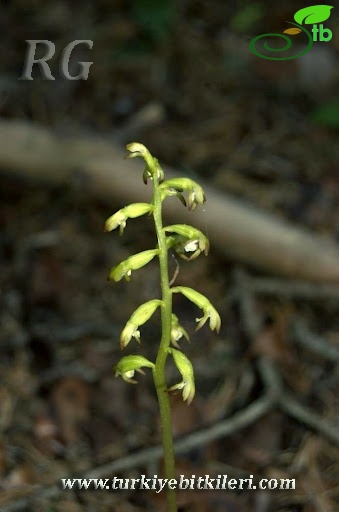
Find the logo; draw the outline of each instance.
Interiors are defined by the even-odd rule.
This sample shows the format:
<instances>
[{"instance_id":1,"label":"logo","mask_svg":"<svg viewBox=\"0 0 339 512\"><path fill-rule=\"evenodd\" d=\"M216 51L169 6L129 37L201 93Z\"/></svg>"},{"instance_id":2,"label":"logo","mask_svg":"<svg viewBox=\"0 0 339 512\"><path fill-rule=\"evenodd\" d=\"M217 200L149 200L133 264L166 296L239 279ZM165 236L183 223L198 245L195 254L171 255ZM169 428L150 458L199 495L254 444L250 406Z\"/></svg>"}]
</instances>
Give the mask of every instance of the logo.
<instances>
[{"instance_id":1,"label":"logo","mask_svg":"<svg viewBox=\"0 0 339 512\"><path fill-rule=\"evenodd\" d=\"M293 25L293 27L286 29L283 34L275 33L268 33L260 35L252 39L250 46L251 51L258 57L269 60L289 60L297 58L307 53L312 47L314 42L329 42L332 38L332 31L321 24L330 17L330 12L333 6L325 5L314 5L298 10L294 15L294 19L296 23L292 22L286 22L290 25ZM263 47L266 51L275 53L287 51L292 45L292 41L289 36L294 36L303 33L307 36L308 43L305 49L301 50L298 54L285 57L273 56L269 56L262 53L256 49L256 44L259 40L270 37L277 37L286 41L285 46L278 48L273 48L265 40ZM311 31L307 30L302 24L312 25Z\"/></svg>"},{"instance_id":2,"label":"logo","mask_svg":"<svg viewBox=\"0 0 339 512\"><path fill-rule=\"evenodd\" d=\"M55 53L55 44L48 40L26 40L28 46L24 64L23 72L19 80L33 80L32 73L33 64L37 64L40 68L40 70L43 80L55 80L48 65L47 61L51 59ZM87 80L90 66L94 62L79 62L80 72L76 75L70 75L69 70L69 62L73 49L80 44L85 44L89 49L93 48L93 40L75 40L67 45L63 50L60 57L59 64L60 75L65 79L70 80ZM47 49L46 53L43 57L36 59L35 55L38 44L44 44Z\"/></svg>"}]
</instances>

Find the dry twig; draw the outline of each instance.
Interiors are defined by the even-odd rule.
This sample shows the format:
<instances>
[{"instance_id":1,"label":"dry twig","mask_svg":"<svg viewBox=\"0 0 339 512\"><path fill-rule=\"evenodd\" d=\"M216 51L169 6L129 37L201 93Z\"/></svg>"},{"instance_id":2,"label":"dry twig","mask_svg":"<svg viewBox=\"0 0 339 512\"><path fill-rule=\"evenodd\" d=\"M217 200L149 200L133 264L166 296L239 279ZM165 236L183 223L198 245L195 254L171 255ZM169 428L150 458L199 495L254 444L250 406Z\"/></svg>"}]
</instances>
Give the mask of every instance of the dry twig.
<instances>
[{"instance_id":1,"label":"dry twig","mask_svg":"<svg viewBox=\"0 0 339 512\"><path fill-rule=\"evenodd\" d=\"M339 350L335 347L328 344L324 339L317 335L309 331L307 327L301 322L295 321L293 325L294 336L297 343L312 352L330 361L335 362L339 361Z\"/></svg>"},{"instance_id":2,"label":"dry twig","mask_svg":"<svg viewBox=\"0 0 339 512\"><path fill-rule=\"evenodd\" d=\"M256 294L261 295L273 295L279 297L294 299L301 299L318 301L323 300L334 300L338 301L339 297L339 287L328 284L310 283L303 281L291 281L275 278L253 278L248 280L252 291Z\"/></svg>"}]
</instances>

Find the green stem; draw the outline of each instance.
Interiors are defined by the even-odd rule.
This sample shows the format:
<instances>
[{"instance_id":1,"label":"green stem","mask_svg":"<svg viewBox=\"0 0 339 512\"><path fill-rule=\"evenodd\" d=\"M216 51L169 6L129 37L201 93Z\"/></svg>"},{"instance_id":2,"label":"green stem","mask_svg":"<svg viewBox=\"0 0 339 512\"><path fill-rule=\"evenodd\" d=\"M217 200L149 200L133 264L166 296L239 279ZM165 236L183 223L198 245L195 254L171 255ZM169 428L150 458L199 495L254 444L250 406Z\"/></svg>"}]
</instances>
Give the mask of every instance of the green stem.
<instances>
[{"instance_id":1,"label":"green stem","mask_svg":"<svg viewBox=\"0 0 339 512\"><path fill-rule=\"evenodd\" d=\"M159 255L160 275L163 305L161 311L162 335L153 374L159 405L161 425L162 442L164 454L165 471L165 475L168 480L175 479L175 464L173 442L171 411L170 401L165 378L165 365L168 354L168 350L170 343L172 315L172 294L169 283L168 272L168 251L166 243L166 237L163 230L162 219L162 209L161 192L158 178L155 171L153 177L154 197L153 195L154 207L153 214L158 241ZM167 502L168 512L177 512L176 495L176 490L167 488Z\"/></svg>"}]
</instances>

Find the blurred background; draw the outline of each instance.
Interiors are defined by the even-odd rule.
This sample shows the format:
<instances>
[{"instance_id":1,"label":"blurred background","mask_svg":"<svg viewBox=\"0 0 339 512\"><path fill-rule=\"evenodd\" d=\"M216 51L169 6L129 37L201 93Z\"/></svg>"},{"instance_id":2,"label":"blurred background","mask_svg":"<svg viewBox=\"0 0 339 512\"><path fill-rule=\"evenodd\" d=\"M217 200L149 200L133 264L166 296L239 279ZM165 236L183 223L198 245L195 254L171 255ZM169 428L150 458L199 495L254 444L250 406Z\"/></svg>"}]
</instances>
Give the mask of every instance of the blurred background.
<instances>
[{"instance_id":1,"label":"blurred background","mask_svg":"<svg viewBox=\"0 0 339 512\"><path fill-rule=\"evenodd\" d=\"M305 56L284 62L259 58L250 51L250 41L259 34L285 31L297 10L309 6L302 2L165 0L31 1L14 0L0 3L0 116L3 130L19 121L42 129L66 140L75 136L99 140L121 149L133 139L144 143L160 162L239 201L298 227L339 242L339 63L339 8L323 24L334 34L329 42L317 42ZM81 183L55 180L54 186L34 181L25 172L25 153L17 170L3 159L0 139L0 352L0 510L23 510L126 512L164 510L165 493L121 491L44 492L69 475L78 476L160 442L156 400L150 375L140 378L136 387L113 378L112 368L120 358L119 334L137 305L159 294L157 267L150 265L134 275L131 283L106 283L109 269L131 254L154 246L152 226L148 218L130 222L124 236L103 233L104 220L127 203L123 196L97 200ZM176 311L193 342L183 347L195 367L197 396L189 408L173 395L174 434L179 437L217 424L243 412L267 392L267 382L260 369L267 363L278 379L280 399L242 429L206 443L178 456L178 475L228 474L230 478L296 478L296 491L182 491L179 495L180 511L331 512L338 508L338 409L339 291L331 286L284 279L225 256L212 246L210 257L181 263L177 284L196 287L214 302L224 322L219 336L204 329L194 334L196 311L183 300L176 301ZM37 65L33 66L32 80L21 80L29 40L49 40L55 44L55 54L48 62L54 81L44 80ZM75 46L69 64L70 75L79 73L79 62L92 62L87 80L66 80L60 73L60 59L65 46L75 40L93 40L93 48ZM154 358L159 332L158 317L142 328L142 354ZM103 474L103 478L161 474L161 464L151 460L145 465ZM286 397L307 411L308 417L283 404ZM299 52L305 45L303 33L291 37ZM168 382L176 383L176 370L169 367ZM233 219L219 218L216 222L225 224ZM46 177L52 172L46 158Z\"/></svg>"}]
</instances>

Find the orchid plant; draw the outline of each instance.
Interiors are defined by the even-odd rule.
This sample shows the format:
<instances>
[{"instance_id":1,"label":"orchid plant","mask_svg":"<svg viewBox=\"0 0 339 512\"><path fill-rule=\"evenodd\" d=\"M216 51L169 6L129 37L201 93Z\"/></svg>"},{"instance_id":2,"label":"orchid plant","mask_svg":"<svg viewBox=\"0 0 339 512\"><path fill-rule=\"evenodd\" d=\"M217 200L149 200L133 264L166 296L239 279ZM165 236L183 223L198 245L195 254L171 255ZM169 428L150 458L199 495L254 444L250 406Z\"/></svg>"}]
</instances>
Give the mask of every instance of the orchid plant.
<instances>
[{"instance_id":1,"label":"orchid plant","mask_svg":"<svg viewBox=\"0 0 339 512\"><path fill-rule=\"evenodd\" d=\"M121 332L120 341L120 349L125 349L133 339L140 345L140 327L148 321L159 307L160 308L162 333L156 360L153 362L140 355L129 355L122 357L115 367L115 376L120 376L128 383L136 384L135 372L143 374L143 368L151 368L159 405L166 477L168 481L175 478L175 467L169 391L182 390L183 400L190 404L195 396L194 370L191 362L181 349L178 342L182 337L189 341L189 336L172 310L173 294L180 293L202 310L202 318L196 318L197 325L196 330L201 328L208 320L210 329L219 332L221 320L217 311L206 297L192 288L181 286L173 286L169 279L168 266L168 251L172 249L182 258L189 261L199 256L202 252L207 256L209 249L209 239L199 230L189 225L181 224L163 226L162 213L162 203L167 197L175 196L191 211L205 202L205 195L201 186L189 178L176 178L165 180L164 173L158 161L144 145L135 142L125 146L130 153L127 158L142 157L146 164L142 179L146 185L150 181L153 187L153 195L150 203L133 203L123 208L108 218L105 224L105 231L111 231L118 228L122 236L128 219L148 214L153 216L158 243L155 249L146 250L131 256L111 269L108 279L116 282L124 279L130 281L132 272L141 268L151 262L154 258L158 258L160 270L161 297L150 300L141 305L134 311ZM168 388L166 381L165 372L166 362L169 355L181 375L181 381ZM167 504L168 512L177 512L176 489L167 487Z\"/></svg>"}]
</instances>

